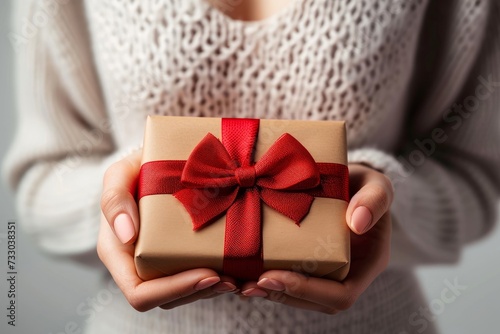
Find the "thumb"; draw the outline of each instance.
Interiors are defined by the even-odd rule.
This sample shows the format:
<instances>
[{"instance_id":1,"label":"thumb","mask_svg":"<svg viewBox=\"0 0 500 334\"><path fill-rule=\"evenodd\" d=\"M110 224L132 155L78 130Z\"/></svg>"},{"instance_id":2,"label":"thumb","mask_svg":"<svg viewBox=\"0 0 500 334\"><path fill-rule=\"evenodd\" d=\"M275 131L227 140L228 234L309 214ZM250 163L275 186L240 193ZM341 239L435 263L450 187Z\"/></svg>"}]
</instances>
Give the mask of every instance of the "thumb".
<instances>
[{"instance_id":1,"label":"thumb","mask_svg":"<svg viewBox=\"0 0 500 334\"><path fill-rule=\"evenodd\" d=\"M349 226L354 233L359 234L363 234L372 228L381 218L385 213L389 211L393 197L393 189L390 180L384 175L374 170L369 176L365 177L365 181L357 192L352 198L349 204L346 214L346 219Z\"/></svg>"},{"instance_id":2,"label":"thumb","mask_svg":"<svg viewBox=\"0 0 500 334\"><path fill-rule=\"evenodd\" d=\"M101 209L107 221L117 237L124 244L132 244L137 238L139 227L139 217L137 205L134 197L137 180L140 168L141 151L138 151L110 166L105 173L103 183L103 190L101 200Z\"/></svg>"}]
</instances>

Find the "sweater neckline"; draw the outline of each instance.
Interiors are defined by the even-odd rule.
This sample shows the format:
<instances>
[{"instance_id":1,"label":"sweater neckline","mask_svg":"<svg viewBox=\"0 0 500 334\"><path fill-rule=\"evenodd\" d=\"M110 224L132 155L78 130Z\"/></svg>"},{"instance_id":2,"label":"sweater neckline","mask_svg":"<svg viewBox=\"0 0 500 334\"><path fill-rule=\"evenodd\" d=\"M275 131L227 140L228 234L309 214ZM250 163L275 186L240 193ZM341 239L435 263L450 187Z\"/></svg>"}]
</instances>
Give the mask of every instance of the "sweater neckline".
<instances>
[{"instance_id":1,"label":"sweater neckline","mask_svg":"<svg viewBox=\"0 0 500 334\"><path fill-rule=\"evenodd\" d=\"M290 17L300 6L304 0L293 0L283 8L271 15L263 19L250 21L236 19L231 17L226 14L221 10L207 0L199 0L208 12L213 12L215 16L229 24L243 28L251 28L260 27L273 24L273 23L278 22L287 17Z\"/></svg>"}]
</instances>

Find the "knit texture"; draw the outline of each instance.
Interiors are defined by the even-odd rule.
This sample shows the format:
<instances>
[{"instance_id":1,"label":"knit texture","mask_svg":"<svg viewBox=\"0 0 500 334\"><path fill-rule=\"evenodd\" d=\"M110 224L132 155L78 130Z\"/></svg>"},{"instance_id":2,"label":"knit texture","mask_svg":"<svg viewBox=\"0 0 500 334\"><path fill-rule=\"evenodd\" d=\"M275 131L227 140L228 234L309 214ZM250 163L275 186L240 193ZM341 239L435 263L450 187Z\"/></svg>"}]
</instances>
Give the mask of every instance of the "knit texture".
<instances>
[{"instance_id":1,"label":"knit texture","mask_svg":"<svg viewBox=\"0 0 500 334\"><path fill-rule=\"evenodd\" d=\"M49 1L17 0L13 32L22 37L26 20L34 21L44 13L49 19L27 38L15 39L19 119L16 137L4 164L4 176L15 190L19 218L36 243L48 252L70 255L95 253L102 175L108 166L141 144L147 114L326 120L347 120L349 161L367 164L386 173L393 182L396 193L392 211L394 221L391 267L373 283L352 309L333 317L298 310L264 301L243 302L228 295L198 302L169 311L154 310L143 315L132 310L123 298L117 298L92 321L88 333L199 333L418 333L434 331L429 321L425 329L413 314L425 306L411 272L414 265L425 263L448 263L456 261L464 245L483 236L493 227L500 185L499 114L500 98L500 3L494 0L392 0L370 1L292 0L286 8L264 21L244 22L231 19L205 0L100 0Z\"/></svg>"}]
</instances>

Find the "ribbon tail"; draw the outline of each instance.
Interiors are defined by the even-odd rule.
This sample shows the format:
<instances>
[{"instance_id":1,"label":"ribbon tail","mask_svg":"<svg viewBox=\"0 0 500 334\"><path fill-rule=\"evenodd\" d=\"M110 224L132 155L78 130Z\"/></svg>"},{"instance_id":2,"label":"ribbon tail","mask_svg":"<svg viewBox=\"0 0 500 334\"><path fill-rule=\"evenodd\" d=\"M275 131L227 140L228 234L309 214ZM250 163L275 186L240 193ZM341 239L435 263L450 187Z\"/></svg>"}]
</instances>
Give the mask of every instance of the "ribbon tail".
<instances>
[{"instance_id":1,"label":"ribbon tail","mask_svg":"<svg viewBox=\"0 0 500 334\"><path fill-rule=\"evenodd\" d=\"M314 198L313 196L305 193L300 193L280 191L265 188L260 190L260 196L263 202L264 202L269 206L292 220L298 225L304 217L308 214Z\"/></svg>"},{"instance_id":2,"label":"ribbon tail","mask_svg":"<svg viewBox=\"0 0 500 334\"><path fill-rule=\"evenodd\" d=\"M236 199L238 192L238 187L234 188L221 188L191 189L189 188L183 189L173 194L183 205L191 217L193 225L193 230L198 230L207 224L212 222L226 211Z\"/></svg>"},{"instance_id":3,"label":"ribbon tail","mask_svg":"<svg viewBox=\"0 0 500 334\"><path fill-rule=\"evenodd\" d=\"M261 229L261 205L258 191L254 188L247 189L240 193L233 205L227 210L224 249L224 259L223 268L224 274L241 279L249 281L256 281L263 271L263 267Z\"/></svg>"}]
</instances>

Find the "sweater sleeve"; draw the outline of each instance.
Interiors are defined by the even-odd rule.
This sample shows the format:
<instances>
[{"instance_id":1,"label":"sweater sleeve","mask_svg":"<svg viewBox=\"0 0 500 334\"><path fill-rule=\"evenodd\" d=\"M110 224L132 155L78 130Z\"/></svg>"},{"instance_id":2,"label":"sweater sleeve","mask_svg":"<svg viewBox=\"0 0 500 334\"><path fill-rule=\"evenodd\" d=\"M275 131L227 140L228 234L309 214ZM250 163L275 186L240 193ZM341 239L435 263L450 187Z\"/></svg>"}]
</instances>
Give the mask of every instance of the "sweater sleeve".
<instances>
[{"instance_id":1,"label":"sweater sleeve","mask_svg":"<svg viewBox=\"0 0 500 334\"><path fill-rule=\"evenodd\" d=\"M16 1L11 40L15 48L17 104L17 129L15 137L3 165L3 176L15 192L18 217L21 224L43 250L56 254L79 255L93 250L96 244L100 213L99 201L103 174L108 165L127 152L116 152L112 137L110 122L107 117L104 103L93 64L86 26L82 1L44 1L27 0Z\"/></svg>"},{"instance_id":2,"label":"sweater sleeve","mask_svg":"<svg viewBox=\"0 0 500 334\"><path fill-rule=\"evenodd\" d=\"M392 181L395 189L395 199L391 210L393 218L393 229L391 265L398 266L432 263L452 263L458 259L463 245L484 236L495 225L500 188L500 68L500 27L498 23L500 16L500 5L495 1L491 1L487 23L475 32L470 29L455 29L459 31L447 40L448 53L441 55L440 70L425 71L417 65L415 73L427 72L429 77L418 80L426 86L426 93L418 95L410 104L417 106L407 121L407 135L399 151L387 152L370 148L351 150L348 161L366 163L386 173ZM461 47L473 47L477 43L478 52L473 59L464 59L461 55ZM429 35L424 31L422 37L424 41L434 32L429 28Z\"/></svg>"}]
</instances>

